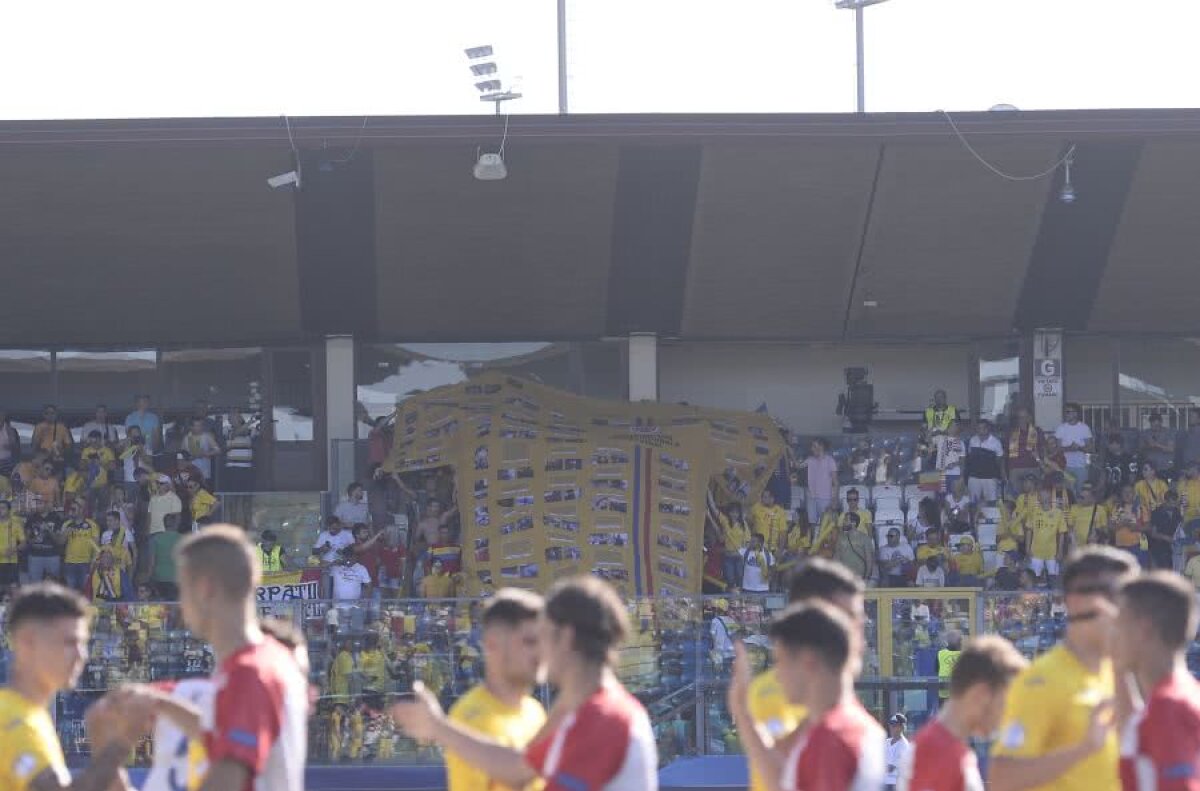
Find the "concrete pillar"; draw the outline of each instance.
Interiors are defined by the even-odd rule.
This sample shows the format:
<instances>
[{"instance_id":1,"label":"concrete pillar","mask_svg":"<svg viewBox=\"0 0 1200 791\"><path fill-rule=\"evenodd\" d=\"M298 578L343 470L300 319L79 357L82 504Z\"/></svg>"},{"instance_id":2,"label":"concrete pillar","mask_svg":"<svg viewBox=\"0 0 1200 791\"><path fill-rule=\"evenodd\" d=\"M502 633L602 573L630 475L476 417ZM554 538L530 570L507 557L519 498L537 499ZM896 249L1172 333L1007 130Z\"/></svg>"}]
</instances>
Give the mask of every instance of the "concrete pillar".
<instances>
[{"instance_id":1,"label":"concrete pillar","mask_svg":"<svg viewBox=\"0 0 1200 791\"><path fill-rule=\"evenodd\" d=\"M1040 428L1047 431L1052 431L1061 423L1063 406L1063 360L1062 351L1063 335L1061 330L1053 329L1041 329L1034 332L1033 345L1033 396L1034 422Z\"/></svg>"},{"instance_id":2,"label":"concrete pillar","mask_svg":"<svg viewBox=\"0 0 1200 791\"><path fill-rule=\"evenodd\" d=\"M356 440L356 421L355 414L356 396L354 370L354 339L349 336L332 336L326 338L325 359L326 380L325 385L325 399L327 436L331 443L329 455L328 487L333 503L341 497L338 491L355 478L355 454L351 443L344 440Z\"/></svg>"},{"instance_id":3,"label":"concrete pillar","mask_svg":"<svg viewBox=\"0 0 1200 791\"><path fill-rule=\"evenodd\" d=\"M628 337L628 365L629 401L658 401L657 339L654 334L635 334Z\"/></svg>"}]
</instances>

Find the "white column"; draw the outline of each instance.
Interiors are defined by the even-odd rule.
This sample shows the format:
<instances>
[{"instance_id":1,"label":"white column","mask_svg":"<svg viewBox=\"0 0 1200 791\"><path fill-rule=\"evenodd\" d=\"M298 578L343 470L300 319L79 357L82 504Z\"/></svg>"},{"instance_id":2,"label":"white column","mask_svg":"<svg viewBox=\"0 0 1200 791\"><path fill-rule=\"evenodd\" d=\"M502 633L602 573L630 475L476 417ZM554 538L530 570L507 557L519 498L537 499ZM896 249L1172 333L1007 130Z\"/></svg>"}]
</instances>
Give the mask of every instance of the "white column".
<instances>
[{"instance_id":1,"label":"white column","mask_svg":"<svg viewBox=\"0 0 1200 791\"><path fill-rule=\"evenodd\" d=\"M355 478L355 455L349 442L334 443L333 440L351 440L356 439L354 359L354 339L349 336L326 337L325 347L326 397L326 432L331 444L328 460L328 486L336 503L340 493L335 489L342 488ZM338 449L334 451L333 444L338 444Z\"/></svg>"},{"instance_id":2,"label":"white column","mask_svg":"<svg viewBox=\"0 0 1200 791\"><path fill-rule=\"evenodd\" d=\"M1052 431L1062 422L1063 400L1063 374L1062 351L1063 335L1060 329L1043 329L1035 331L1033 347L1033 390L1034 424L1046 431Z\"/></svg>"},{"instance_id":3,"label":"white column","mask_svg":"<svg viewBox=\"0 0 1200 791\"><path fill-rule=\"evenodd\" d=\"M657 337L653 334L635 334L628 337L628 377L630 401L658 401Z\"/></svg>"}]
</instances>

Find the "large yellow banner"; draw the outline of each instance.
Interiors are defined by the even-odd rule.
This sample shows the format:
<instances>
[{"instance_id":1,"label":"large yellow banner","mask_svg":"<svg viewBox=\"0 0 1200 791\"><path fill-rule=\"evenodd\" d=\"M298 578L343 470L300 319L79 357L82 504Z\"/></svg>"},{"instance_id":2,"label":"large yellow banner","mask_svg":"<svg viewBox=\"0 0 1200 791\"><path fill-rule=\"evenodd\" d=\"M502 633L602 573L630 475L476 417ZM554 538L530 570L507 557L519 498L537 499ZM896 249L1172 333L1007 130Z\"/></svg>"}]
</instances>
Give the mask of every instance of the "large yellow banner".
<instances>
[{"instance_id":1,"label":"large yellow banner","mask_svg":"<svg viewBox=\"0 0 1200 791\"><path fill-rule=\"evenodd\" d=\"M626 595L677 595L700 592L706 498L711 485L721 499L752 501L761 492L783 453L783 438L768 416L653 403L633 403L583 398L526 380L493 372L465 383L440 388L408 399L398 409L394 450L384 469L399 472L453 466L461 515L465 591L477 595L506 585L543 590L560 577L588 572L609 580Z\"/></svg>"}]
</instances>

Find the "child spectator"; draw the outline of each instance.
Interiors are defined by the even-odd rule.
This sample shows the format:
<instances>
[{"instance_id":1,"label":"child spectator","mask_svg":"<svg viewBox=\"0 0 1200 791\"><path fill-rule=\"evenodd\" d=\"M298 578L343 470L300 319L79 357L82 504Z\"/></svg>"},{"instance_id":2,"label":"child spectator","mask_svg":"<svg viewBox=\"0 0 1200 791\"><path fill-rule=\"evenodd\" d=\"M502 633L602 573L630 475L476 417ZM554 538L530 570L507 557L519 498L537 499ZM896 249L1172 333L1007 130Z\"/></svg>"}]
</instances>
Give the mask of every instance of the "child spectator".
<instances>
[{"instance_id":1,"label":"child spectator","mask_svg":"<svg viewBox=\"0 0 1200 791\"><path fill-rule=\"evenodd\" d=\"M122 578L120 570L110 547L102 547L91 569L88 588L92 599L98 601L116 602L122 600Z\"/></svg>"},{"instance_id":2,"label":"child spectator","mask_svg":"<svg viewBox=\"0 0 1200 791\"><path fill-rule=\"evenodd\" d=\"M425 575L421 582L421 596L428 599L453 598L455 589L455 578L447 573L439 561L434 561L430 573Z\"/></svg>"},{"instance_id":3,"label":"child spectator","mask_svg":"<svg viewBox=\"0 0 1200 791\"><path fill-rule=\"evenodd\" d=\"M1176 532L1182 527L1183 519L1179 504L1179 496L1174 490L1168 490L1165 494L1163 503L1150 514L1150 529L1147 534L1150 556L1155 569L1174 570L1174 547Z\"/></svg>"}]
</instances>

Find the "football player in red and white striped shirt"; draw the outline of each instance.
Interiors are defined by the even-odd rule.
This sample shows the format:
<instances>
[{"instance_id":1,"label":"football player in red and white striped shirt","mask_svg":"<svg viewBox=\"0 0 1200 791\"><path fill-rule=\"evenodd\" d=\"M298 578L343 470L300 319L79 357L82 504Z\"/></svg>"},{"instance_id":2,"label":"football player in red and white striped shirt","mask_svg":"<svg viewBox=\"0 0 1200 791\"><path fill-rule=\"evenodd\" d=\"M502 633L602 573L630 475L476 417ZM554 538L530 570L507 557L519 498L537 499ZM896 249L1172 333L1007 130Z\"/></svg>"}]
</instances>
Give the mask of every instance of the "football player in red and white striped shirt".
<instances>
[{"instance_id":1,"label":"football player in red and white striped shirt","mask_svg":"<svg viewBox=\"0 0 1200 791\"><path fill-rule=\"evenodd\" d=\"M211 644L218 665L206 691L207 703L199 708L204 749L208 763L199 791L303 791L307 742L308 684L296 651L262 632L256 608L255 590L261 579L260 563L242 528L218 524L187 538L175 549L183 615L187 628Z\"/></svg>"},{"instance_id":2,"label":"football player in red and white striped shirt","mask_svg":"<svg viewBox=\"0 0 1200 791\"><path fill-rule=\"evenodd\" d=\"M629 631L624 605L612 587L596 577L583 576L560 581L548 592L540 624L540 646L548 680L557 687L558 695L543 727L523 751L500 744L444 717L435 697L416 684L414 701L397 703L390 712L399 726L412 737L433 741L487 774L492 780L512 788L522 788L541 777L545 791L654 791L657 787L657 751L650 720L640 702L624 689L611 669L614 651Z\"/></svg>"},{"instance_id":3,"label":"football player in red and white striped shirt","mask_svg":"<svg viewBox=\"0 0 1200 791\"><path fill-rule=\"evenodd\" d=\"M1006 639L995 636L985 636L967 642L950 676L950 698L935 718L918 732L900 768L897 791L984 791L975 755L968 741L971 736L988 737L998 728L1003 717L1006 694L1013 680L1029 663Z\"/></svg>"},{"instance_id":4,"label":"football player in red and white striped shirt","mask_svg":"<svg viewBox=\"0 0 1200 791\"><path fill-rule=\"evenodd\" d=\"M1197 631L1197 610L1194 587L1183 577L1170 571L1153 571L1129 581L1121 588L1114 646L1114 662L1118 675L1118 715L1121 753L1120 774L1124 791L1200 791L1200 685L1189 672L1184 658L1187 648Z\"/></svg>"},{"instance_id":5,"label":"football player in red and white striped shirt","mask_svg":"<svg viewBox=\"0 0 1200 791\"><path fill-rule=\"evenodd\" d=\"M880 791L885 777L884 730L857 700L854 691L852 624L845 614L822 601L789 605L772 623L769 632L779 685L790 703L806 707L809 717L798 729L769 744L755 726L748 707L749 664L744 646L738 642L734 670L727 698L740 737L753 768L771 791Z\"/></svg>"}]
</instances>

